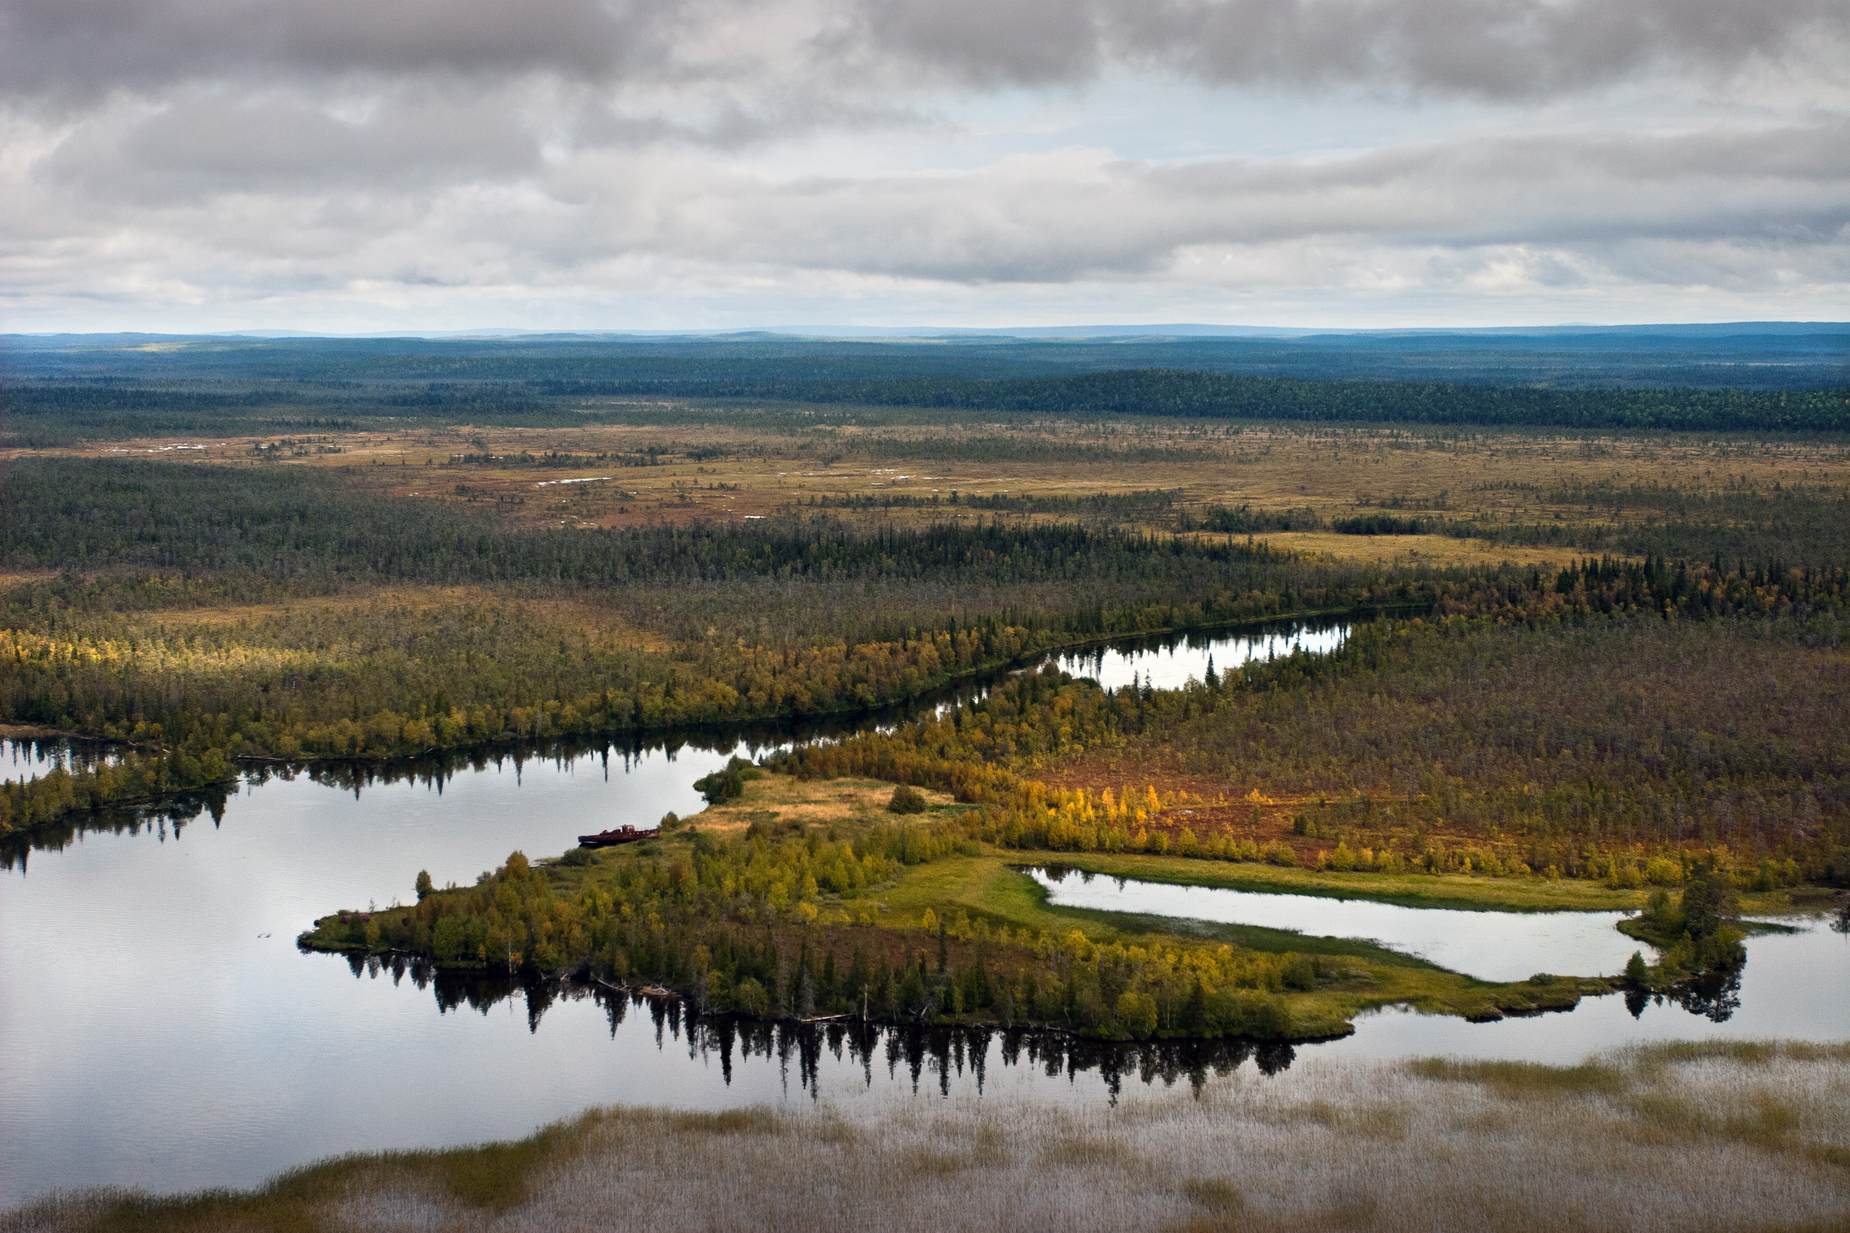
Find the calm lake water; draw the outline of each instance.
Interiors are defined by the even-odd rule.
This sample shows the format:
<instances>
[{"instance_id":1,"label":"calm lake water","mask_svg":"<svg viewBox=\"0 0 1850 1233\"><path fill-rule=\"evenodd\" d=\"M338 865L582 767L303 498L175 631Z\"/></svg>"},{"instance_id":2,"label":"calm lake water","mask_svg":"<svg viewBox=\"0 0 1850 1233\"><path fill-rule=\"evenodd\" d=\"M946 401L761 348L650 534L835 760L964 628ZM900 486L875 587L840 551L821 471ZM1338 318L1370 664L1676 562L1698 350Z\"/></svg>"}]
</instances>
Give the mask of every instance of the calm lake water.
<instances>
[{"instance_id":1,"label":"calm lake water","mask_svg":"<svg viewBox=\"0 0 1850 1233\"><path fill-rule=\"evenodd\" d=\"M1244 663L1284 657L1298 651L1322 654L1341 646L1349 631L1346 623L1292 624L1236 638L1187 637L1089 650L1057 657L1058 666L1073 675L1092 678L1105 688L1116 690L1137 681L1152 688L1173 689L1205 678L1211 664L1216 673L1240 667Z\"/></svg>"},{"instance_id":2,"label":"calm lake water","mask_svg":"<svg viewBox=\"0 0 1850 1233\"><path fill-rule=\"evenodd\" d=\"M1780 1038L1826 1041L1850 1039L1850 936L1823 917L1782 918L1782 932L1751 935L1746 942L1748 960L1738 978L1685 1003L1635 995L1586 999L1573 1011L1478 1024L1396 1008L1361 1016L1353 1037L1312 1046L1321 1053L1375 1057L1444 1054L1573 1063L1595 1049L1663 1039ZM1615 975L1640 944L1614 929L1623 912L1508 913L1409 908L1363 900L1179 886L1058 870L1028 870L1058 905L1290 930L1307 936L1364 939L1488 981L1520 980L1538 972L1579 975Z\"/></svg>"},{"instance_id":3,"label":"calm lake water","mask_svg":"<svg viewBox=\"0 0 1850 1233\"><path fill-rule=\"evenodd\" d=\"M1365 900L1173 885L1100 876L1054 868L1029 871L1056 905L1259 926L1316 936L1367 939L1457 972L1492 981L1519 981L1539 972L1581 975L1617 975L1640 944L1620 933L1615 925L1626 912L1493 913L1460 910L1418 909Z\"/></svg>"},{"instance_id":4,"label":"calm lake water","mask_svg":"<svg viewBox=\"0 0 1850 1233\"><path fill-rule=\"evenodd\" d=\"M278 1170L342 1151L455 1144L517 1135L593 1104L623 1102L706 1108L821 1097L893 1100L936 1099L948 1091L1056 1093L1070 1100L1104 1100L1124 1082L1197 1082L1242 1064L1273 1073L1312 1050L1388 1054L1445 1052L1563 1058L1643 1034L1843 1035L1847 939L1828 932L1751 939L1739 1011L1719 1025L1676 1006L1647 1006L1637 1020L1613 997L1568 1014L1482 1026L1392 1013L1368 1017L1349 1041L1300 1047L1189 1043L1152 1048L1086 1045L1021 1034L792 1029L682 1022L673 1008L600 992L552 990L297 952L293 938L321 912L410 899L417 871L465 884L518 848L534 856L561 853L583 832L700 809L692 783L736 754L752 757L796 732L637 750L590 748L397 768L387 775L338 767L254 777L229 794L204 794L153 819L99 817L0 854L0 899L0 1206L60 1187L115 1183L164 1190L254 1183ZM1098 665L1138 672L1229 668L1279 645L1260 636L1122 649ZM58 752L4 744L0 766L48 765Z\"/></svg>"}]
</instances>

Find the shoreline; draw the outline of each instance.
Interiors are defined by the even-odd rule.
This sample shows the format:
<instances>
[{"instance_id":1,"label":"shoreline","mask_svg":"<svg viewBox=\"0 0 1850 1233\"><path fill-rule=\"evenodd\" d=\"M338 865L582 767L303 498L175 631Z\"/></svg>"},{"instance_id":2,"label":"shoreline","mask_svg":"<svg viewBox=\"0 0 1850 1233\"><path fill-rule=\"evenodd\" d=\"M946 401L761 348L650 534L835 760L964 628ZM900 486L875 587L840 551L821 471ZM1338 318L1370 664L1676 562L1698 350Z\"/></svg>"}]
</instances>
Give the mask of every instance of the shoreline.
<instances>
[{"instance_id":1,"label":"shoreline","mask_svg":"<svg viewBox=\"0 0 1850 1233\"><path fill-rule=\"evenodd\" d=\"M329 765L378 766L411 765L426 758L465 757L499 747L538 746L547 741L603 742L607 746L626 737L667 741L677 736L717 736L759 728L785 729L806 724L851 724L858 719L875 723L883 713L909 708L927 708L972 685L1004 679L1041 661L1085 650L1144 640L1159 641L1201 635L1231 635L1276 624L1329 620L1358 621L1385 613L1422 608L1426 605L1365 605L1352 608L1305 611L1192 626L1083 637L954 674L911 695L888 702L800 714L770 714L703 723L592 729L533 737L505 733L461 744L428 747L408 753L301 755L242 753L226 755L227 762L298 769ZM74 740L112 748L149 751L168 758L175 752L168 747L27 723L0 722L0 740ZM51 817L0 831L0 838L17 839L67 821L71 816L121 805L157 804L209 785L192 785L161 794L70 807Z\"/></svg>"},{"instance_id":2,"label":"shoreline","mask_svg":"<svg viewBox=\"0 0 1850 1233\"><path fill-rule=\"evenodd\" d=\"M856 1009L862 977L844 986L836 974L871 962L866 982L881 991L914 980L914 993L873 998L873 1022L1068 1030L1099 1039L1258 1039L1303 1041L1347 1034L1363 1011L1396 1004L1477 1021L1569 1008L1621 988L1611 977L1556 973L1514 981L1483 981L1368 942L1050 905L1044 889L1020 869L1025 854L951 837L964 807L935 791L912 827L883 811L892 783L852 779L802 781L777 774L745 782L743 797L681 820L663 837L596 853L580 850L501 870L483 886L434 891L416 906L322 915L297 941L302 948L365 956L400 951L436 969L492 970L505 964L541 979L595 979L669 989L689 999L690 1009L782 1022ZM599 907L572 928L612 941L564 952L533 937L445 951L434 941L439 928L493 930L490 902L504 887L559 903L604 903L636 874L713 860L714 880L722 864L823 848L837 851L846 837L901 846L910 835L938 835L939 849L915 863L895 863L861 890L818 890L716 917L682 917L682 891L628 903L624 914ZM737 954L764 945L776 946L778 983L754 967L751 996L742 994L747 972L720 965L707 981L671 954ZM1115 965L1151 965L1150 980L1182 984L1161 996L1174 1001L1117 1004ZM800 952L817 967L814 1009L804 1009L784 965ZM1203 1007L1189 1009L1188 977L1156 975L1166 964L1200 964L1209 989ZM1160 872L1161 857L1118 858L1125 873ZM1043 1005L1035 980L1068 989L1059 1006ZM620 921L651 919L664 917L641 942ZM1080 1010L1085 997L1105 999L1106 1005Z\"/></svg>"}]
</instances>

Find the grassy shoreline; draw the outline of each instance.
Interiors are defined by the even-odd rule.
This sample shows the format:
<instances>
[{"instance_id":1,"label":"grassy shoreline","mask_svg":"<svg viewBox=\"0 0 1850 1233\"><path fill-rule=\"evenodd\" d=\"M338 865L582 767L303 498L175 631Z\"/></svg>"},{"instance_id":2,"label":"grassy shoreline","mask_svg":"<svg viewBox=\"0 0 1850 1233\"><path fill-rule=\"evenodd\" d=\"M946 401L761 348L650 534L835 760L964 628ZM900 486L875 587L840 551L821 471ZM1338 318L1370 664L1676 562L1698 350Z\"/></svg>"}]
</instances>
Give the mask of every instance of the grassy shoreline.
<instances>
[{"instance_id":1,"label":"grassy shoreline","mask_svg":"<svg viewBox=\"0 0 1850 1233\"><path fill-rule=\"evenodd\" d=\"M985 847L985 852L1019 866L1061 866L1083 872L1175 885L1374 901L1412 908L1529 913L1567 911L1638 911L1649 901L1651 889L1614 888L1588 879L1414 873L1344 872L1195 857ZM854 797L860 818L876 817L892 783L854 778L808 782L768 773L747 786L745 800L710 807L682 821L722 833L735 833L770 810L786 825L819 825L843 818L834 801L845 790ZM1743 913L1776 915L1795 911L1794 891L1741 895ZM925 791L933 819L955 817L971 807L957 803L948 793Z\"/></svg>"}]
</instances>

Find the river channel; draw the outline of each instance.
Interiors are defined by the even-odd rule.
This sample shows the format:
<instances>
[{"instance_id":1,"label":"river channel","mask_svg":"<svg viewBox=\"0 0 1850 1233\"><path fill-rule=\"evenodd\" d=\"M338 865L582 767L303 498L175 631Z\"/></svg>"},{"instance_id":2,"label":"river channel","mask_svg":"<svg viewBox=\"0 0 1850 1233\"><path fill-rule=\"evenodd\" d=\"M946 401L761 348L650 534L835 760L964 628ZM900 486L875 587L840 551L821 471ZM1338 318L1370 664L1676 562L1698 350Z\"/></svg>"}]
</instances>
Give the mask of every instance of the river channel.
<instances>
[{"instance_id":1,"label":"river channel","mask_svg":"<svg viewBox=\"0 0 1850 1233\"><path fill-rule=\"evenodd\" d=\"M1188 1043L1148 1048L1083 1045L1035 1034L871 1031L683 1022L673 1007L600 991L562 990L298 952L294 937L323 911L410 899L416 872L465 884L518 848L538 857L567 850L580 832L700 809L692 782L726 762L829 731L784 729L637 748L580 745L378 770L337 766L253 774L231 792L205 794L152 816L99 817L4 851L0 881L0 1207L59 1188L112 1183L162 1190L251 1185L281 1169L344 1151L445 1145L516 1136L594 1104L621 1102L707 1108L814 1098L919 1100L963 1091L1101 1101L1129 1082L1195 1082L1242 1065L1272 1074L1314 1050L1380 1056L1439 1052L1566 1059L1640 1035L1843 1035L1850 940L1825 928L1752 939L1738 1007L1719 1022L1673 1005L1644 1005L1636 1016L1616 997L1587 1003L1574 1013L1481 1026L1392 1012L1365 1017L1348 1040L1299 1047ZM1330 626L1121 646L1061 664L1115 688L1136 678L1163 686L1292 648L1330 650L1345 631ZM10 741L0 745L0 777L20 779L97 751Z\"/></svg>"}]
</instances>

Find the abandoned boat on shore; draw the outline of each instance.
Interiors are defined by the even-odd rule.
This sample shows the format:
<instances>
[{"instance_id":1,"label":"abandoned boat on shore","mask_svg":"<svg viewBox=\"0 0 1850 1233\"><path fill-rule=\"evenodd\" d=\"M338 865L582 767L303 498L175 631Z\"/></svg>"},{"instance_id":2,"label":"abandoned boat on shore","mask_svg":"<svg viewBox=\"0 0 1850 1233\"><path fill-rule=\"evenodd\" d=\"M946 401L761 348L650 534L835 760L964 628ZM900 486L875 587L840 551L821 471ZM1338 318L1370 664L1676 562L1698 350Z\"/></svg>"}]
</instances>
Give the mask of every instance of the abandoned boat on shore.
<instances>
[{"instance_id":1,"label":"abandoned boat on shore","mask_svg":"<svg viewBox=\"0 0 1850 1233\"><path fill-rule=\"evenodd\" d=\"M641 829L627 825L594 834L582 835L578 836L579 846L585 848L596 848L612 846L654 838L660 834L659 828Z\"/></svg>"}]
</instances>

